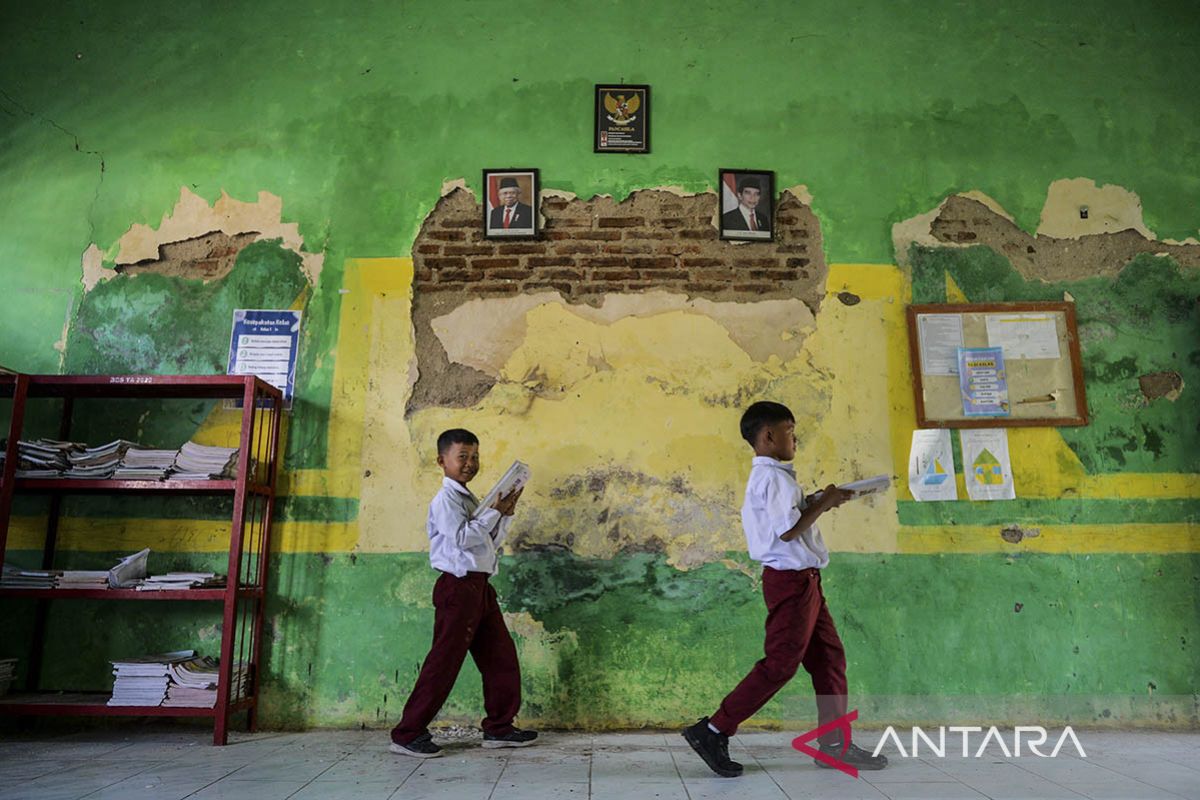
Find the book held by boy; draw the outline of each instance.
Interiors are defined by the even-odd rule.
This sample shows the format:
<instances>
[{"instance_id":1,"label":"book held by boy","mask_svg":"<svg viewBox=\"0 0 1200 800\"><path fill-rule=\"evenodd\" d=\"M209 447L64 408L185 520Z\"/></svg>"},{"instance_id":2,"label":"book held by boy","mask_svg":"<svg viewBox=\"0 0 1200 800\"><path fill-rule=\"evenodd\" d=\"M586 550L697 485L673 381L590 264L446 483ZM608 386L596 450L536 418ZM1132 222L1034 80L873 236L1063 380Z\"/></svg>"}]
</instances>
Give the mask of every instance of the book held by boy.
<instances>
[{"instance_id":1,"label":"book held by boy","mask_svg":"<svg viewBox=\"0 0 1200 800\"><path fill-rule=\"evenodd\" d=\"M471 515L476 518L484 510L493 506L497 499L519 489L523 488L528 482L531 477L530 467L517 459L509 468L490 491L484 496L475 512Z\"/></svg>"},{"instance_id":2,"label":"book held by boy","mask_svg":"<svg viewBox=\"0 0 1200 800\"><path fill-rule=\"evenodd\" d=\"M848 499L855 500L885 491L890 487L890 476L884 474L839 485L838 488L851 494ZM818 501L823 494L823 490L819 490L807 495L806 505Z\"/></svg>"}]
</instances>

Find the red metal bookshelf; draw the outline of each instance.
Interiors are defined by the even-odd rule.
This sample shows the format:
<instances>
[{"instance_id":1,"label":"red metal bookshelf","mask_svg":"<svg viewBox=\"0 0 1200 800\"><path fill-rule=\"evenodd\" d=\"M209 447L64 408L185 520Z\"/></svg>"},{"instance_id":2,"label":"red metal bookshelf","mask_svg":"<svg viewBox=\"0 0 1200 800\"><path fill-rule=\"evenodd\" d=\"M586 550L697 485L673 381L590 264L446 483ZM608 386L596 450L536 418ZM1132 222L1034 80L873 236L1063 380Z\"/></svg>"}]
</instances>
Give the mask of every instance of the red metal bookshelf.
<instances>
[{"instance_id":1,"label":"red metal bookshelf","mask_svg":"<svg viewBox=\"0 0 1200 800\"><path fill-rule=\"evenodd\" d=\"M121 375L79 376L0 374L0 396L13 398L4 470L0 471L0 556L5 555L14 495L39 493L50 497L41 569L54 569L61 498L64 494L193 495L233 496L226 586L222 588L152 591L125 590L0 588L0 598L36 599L33 639L24 671L28 691L0 697L0 714L27 716L50 715L212 717L214 745L225 745L231 716L245 710L250 731L256 726L263 613L278 462L283 397L278 389L253 376L161 376ZM221 602L223 618L217 700L215 708L115 707L106 705L109 694L39 691L47 603L50 599ZM23 432L27 401L39 398L61 398L62 410L58 439L69 440L76 399L233 399L242 401L237 477L233 480L188 481L16 479L17 446ZM229 696L233 663L248 663L249 671L242 697Z\"/></svg>"}]
</instances>

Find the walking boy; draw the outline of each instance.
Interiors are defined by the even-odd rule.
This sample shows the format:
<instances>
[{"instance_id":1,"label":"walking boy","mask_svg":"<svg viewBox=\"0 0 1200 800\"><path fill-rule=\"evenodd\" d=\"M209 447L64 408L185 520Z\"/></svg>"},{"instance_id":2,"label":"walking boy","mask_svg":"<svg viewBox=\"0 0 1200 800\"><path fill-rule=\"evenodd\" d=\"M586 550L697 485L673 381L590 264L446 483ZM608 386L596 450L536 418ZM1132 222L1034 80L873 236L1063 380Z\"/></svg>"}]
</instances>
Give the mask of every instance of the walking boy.
<instances>
[{"instance_id":1,"label":"walking boy","mask_svg":"<svg viewBox=\"0 0 1200 800\"><path fill-rule=\"evenodd\" d=\"M465 428L443 431L437 441L438 463L444 470L443 486L431 502L427 524L431 566L442 572L433 589L435 616L433 642L397 726L391 730L391 752L419 758L432 758L441 755L441 748L433 742L427 727L449 696L467 653L471 654L482 676L486 718L482 721L484 748L528 746L538 737L536 732L517 729L512 724L521 703L520 673L516 650L488 579L497 571L497 549L507 534L522 489L510 493L472 519L480 501L466 487L479 471L479 439Z\"/></svg>"},{"instance_id":2,"label":"walking boy","mask_svg":"<svg viewBox=\"0 0 1200 800\"><path fill-rule=\"evenodd\" d=\"M710 718L705 717L683 731L683 736L712 770L724 778L741 776L744 767L728 757L728 741L740 724L767 703L794 675L801 663L810 675L816 695L819 725L831 722L846 714L846 663L843 647L822 593L820 571L830 560L816 521L826 511L842 504L849 495L832 484L807 502L790 463L796 448L794 416L787 407L775 402L756 402L747 409L741 420L741 435L755 451L741 514L750 556L763 564L763 593L768 611L763 659L759 660ZM839 730L820 737L821 751L861 770L880 770L888 764L885 756L875 757L850 742L843 742Z\"/></svg>"}]
</instances>

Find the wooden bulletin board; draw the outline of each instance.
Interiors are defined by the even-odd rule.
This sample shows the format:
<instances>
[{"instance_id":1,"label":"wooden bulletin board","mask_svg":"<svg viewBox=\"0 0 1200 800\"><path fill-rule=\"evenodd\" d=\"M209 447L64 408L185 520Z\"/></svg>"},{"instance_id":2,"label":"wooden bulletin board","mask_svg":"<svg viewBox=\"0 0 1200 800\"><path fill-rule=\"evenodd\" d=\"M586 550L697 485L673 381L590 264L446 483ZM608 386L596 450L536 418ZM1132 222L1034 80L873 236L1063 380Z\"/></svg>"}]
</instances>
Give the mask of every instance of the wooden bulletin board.
<instances>
[{"instance_id":1,"label":"wooden bulletin board","mask_svg":"<svg viewBox=\"0 0 1200 800\"><path fill-rule=\"evenodd\" d=\"M1089 423L1074 306L1068 302L910 305L906 311L918 427L974 428L1016 426L1082 426ZM970 416L964 410L964 398L956 365L958 348L998 347L1003 347L1008 399L1006 415Z\"/></svg>"}]
</instances>

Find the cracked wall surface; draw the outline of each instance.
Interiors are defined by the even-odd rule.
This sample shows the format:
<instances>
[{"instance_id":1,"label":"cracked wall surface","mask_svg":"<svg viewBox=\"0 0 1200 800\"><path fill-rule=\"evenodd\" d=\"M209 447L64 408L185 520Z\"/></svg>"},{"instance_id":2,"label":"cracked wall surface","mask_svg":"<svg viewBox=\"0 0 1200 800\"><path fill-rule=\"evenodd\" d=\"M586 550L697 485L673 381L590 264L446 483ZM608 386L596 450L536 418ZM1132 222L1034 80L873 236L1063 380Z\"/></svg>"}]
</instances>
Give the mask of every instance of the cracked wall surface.
<instances>
[{"instance_id":1,"label":"cracked wall surface","mask_svg":"<svg viewBox=\"0 0 1200 800\"><path fill-rule=\"evenodd\" d=\"M1185 267L1200 267L1200 243L1164 243L1149 236L1139 216L1125 215L1119 227L1103 221L1098 225L1060 228L1044 223L1043 227L1063 235L1040 232L1032 236L1017 226L1013 220L977 198L952 194L930 215L922 215L916 231L907 223L898 224L896 235L897 255L908 259L911 245L970 247L983 245L1003 256L1023 278L1047 281L1074 281L1096 276L1114 277L1138 254L1168 255ZM1108 232L1093 232L1106 225L1116 228ZM1078 210L1068 202L1068 213L1078 214Z\"/></svg>"}]
</instances>

